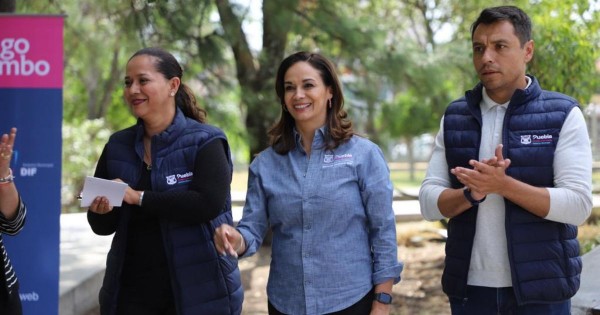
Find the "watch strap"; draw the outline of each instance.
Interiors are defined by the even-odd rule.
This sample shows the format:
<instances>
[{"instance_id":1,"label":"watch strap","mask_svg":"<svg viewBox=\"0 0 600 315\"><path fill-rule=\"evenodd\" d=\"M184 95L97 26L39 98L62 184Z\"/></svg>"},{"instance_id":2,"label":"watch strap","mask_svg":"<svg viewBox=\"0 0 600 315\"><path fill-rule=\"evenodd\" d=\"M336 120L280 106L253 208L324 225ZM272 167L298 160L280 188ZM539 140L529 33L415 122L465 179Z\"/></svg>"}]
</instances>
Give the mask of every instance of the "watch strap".
<instances>
[{"instance_id":1,"label":"watch strap","mask_svg":"<svg viewBox=\"0 0 600 315\"><path fill-rule=\"evenodd\" d=\"M374 299L380 303L388 305L392 303L392 297L390 294L383 292L379 292L381 293L375 293L374 298Z\"/></svg>"},{"instance_id":2,"label":"watch strap","mask_svg":"<svg viewBox=\"0 0 600 315\"><path fill-rule=\"evenodd\" d=\"M468 188L466 188L462 190L465 197L471 204L473 206L479 205L481 203L485 200L487 196L484 196L482 199L478 200L474 199L471 194L471 190Z\"/></svg>"}]
</instances>

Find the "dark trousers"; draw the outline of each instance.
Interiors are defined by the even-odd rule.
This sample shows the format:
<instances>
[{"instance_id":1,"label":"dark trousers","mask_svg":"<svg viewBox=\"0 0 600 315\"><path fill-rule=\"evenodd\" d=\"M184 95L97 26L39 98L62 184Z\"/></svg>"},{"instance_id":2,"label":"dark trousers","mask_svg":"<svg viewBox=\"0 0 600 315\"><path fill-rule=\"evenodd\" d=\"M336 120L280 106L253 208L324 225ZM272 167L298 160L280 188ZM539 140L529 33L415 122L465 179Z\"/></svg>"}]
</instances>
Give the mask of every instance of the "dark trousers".
<instances>
[{"instance_id":1,"label":"dark trousers","mask_svg":"<svg viewBox=\"0 0 600 315\"><path fill-rule=\"evenodd\" d=\"M176 307L173 299L169 296L162 299L146 299L143 297L135 296L135 294L122 288L121 288L117 310L117 315L177 315Z\"/></svg>"},{"instance_id":2,"label":"dark trousers","mask_svg":"<svg viewBox=\"0 0 600 315\"><path fill-rule=\"evenodd\" d=\"M117 314L122 315L177 315L177 313L174 305L169 307L160 309L155 307L141 304L131 303L119 303Z\"/></svg>"},{"instance_id":3,"label":"dark trousers","mask_svg":"<svg viewBox=\"0 0 600 315\"><path fill-rule=\"evenodd\" d=\"M551 304L532 304L518 305L516 299L514 292L512 287L500 288L496 288L473 286L467 286L467 299L463 300L449 297L452 315L569 315L571 306L570 300Z\"/></svg>"},{"instance_id":4,"label":"dark trousers","mask_svg":"<svg viewBox=\"0 0 600 315\"><path fill-rule=\"evenodd\" d=\"M348 308L335 312L326 314L329 315L366 315L370 314L374 297L373 290L372 290L360 300L356 303ZM268 315L287 315L279 311L269 302L268 305Z\"/></svg>"},{"instance_id":5,"label":"dark trousers","mask_svg":"<svg viewBox=\"0 0 600 315\"><path fill-rule=\"evenodd\" d=\"M22 315L22 307L19 294L17 289L13 289L13 293L9 295L7 291L4 276L2 273L0 276L0 314L5 315Z\"/></svg>"}]
</instances>

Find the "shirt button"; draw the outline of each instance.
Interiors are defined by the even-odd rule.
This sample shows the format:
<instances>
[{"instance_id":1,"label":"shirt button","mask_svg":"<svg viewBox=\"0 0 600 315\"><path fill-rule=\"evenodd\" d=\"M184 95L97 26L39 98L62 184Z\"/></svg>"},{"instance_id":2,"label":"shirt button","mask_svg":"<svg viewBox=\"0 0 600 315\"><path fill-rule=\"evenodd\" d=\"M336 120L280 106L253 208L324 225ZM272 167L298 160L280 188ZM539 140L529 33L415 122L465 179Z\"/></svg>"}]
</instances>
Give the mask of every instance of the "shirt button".
<instances>
[{"instance_id":1,"label":"shirt button","mask_svg":"<svg viewBox=\"0 0 600 315\"><path fill-rule=\"evenodd\" d=\"M305 253L304 256L306 258L307 258L311 255L309 253Z\"/></svg>"},{"instance_id":2,"label":"shirt button","mask_svg":"<svg viewBox=\"0 0 600 315\"><path fill-rule=\"evenodd\" d=\"M310 230L311 229L311 225L306 225L305 228L305 230Z\"/></svg>"}]
</instances>

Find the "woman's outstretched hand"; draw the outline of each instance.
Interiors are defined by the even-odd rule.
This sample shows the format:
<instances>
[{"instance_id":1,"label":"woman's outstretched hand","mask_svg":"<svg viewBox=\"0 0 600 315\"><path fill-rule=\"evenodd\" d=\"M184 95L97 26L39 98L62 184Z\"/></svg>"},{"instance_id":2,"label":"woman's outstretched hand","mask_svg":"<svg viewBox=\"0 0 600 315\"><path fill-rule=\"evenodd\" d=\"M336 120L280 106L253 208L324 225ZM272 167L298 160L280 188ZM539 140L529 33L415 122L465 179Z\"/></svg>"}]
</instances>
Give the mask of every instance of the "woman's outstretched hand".
<instances>
[{"instance_id":1,"label":"woman's outstretched hand","mask_svg":"<svg viewBox=\"0 0 600 315\"><path fill-rule=\"evenodd\" d=\"M241 234L233 227L227 224L223 224L215 230L214 239L215 246L217 250L221 255L225 255L229 254L231 256L236 257L245 251L245 243L243 238Z\"/></svg>"}]
</instances>

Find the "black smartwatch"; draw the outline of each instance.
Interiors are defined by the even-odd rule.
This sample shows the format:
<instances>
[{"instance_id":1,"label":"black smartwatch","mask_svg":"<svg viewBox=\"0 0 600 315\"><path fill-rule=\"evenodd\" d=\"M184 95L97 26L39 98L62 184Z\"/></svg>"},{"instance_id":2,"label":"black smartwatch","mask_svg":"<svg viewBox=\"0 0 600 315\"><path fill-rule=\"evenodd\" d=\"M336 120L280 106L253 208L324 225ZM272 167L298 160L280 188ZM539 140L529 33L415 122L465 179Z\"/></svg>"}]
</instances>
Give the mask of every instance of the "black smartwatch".
<instances>
[{"instance_id":1,"label":"black smartwatch","mask_svg":"<svg viewBox=\"0 0 600 315\"><path fill-rule=\"evenodd\" d=\"M465 197L471 204L471 206L475 206L480 204L481 203L485 200L487 196L485 196L481 199L479 200L475 200L472 196L471 194L471 190L468 188L464 188L463 191Z\"/></svg>"},{"instance_id":2,"label":"black smartwatch","mask_svg":"<svg viewBox=\"0 0 600 315\"><path fill-rule=\"evenodd\" d=\"M383 304L384 304L388 305L392 303L392 296L389 294L382 292L378 293L375 293L374 298L377 301Z\"/></svg>"}]
</instances>

